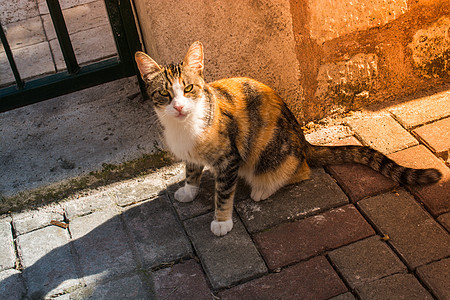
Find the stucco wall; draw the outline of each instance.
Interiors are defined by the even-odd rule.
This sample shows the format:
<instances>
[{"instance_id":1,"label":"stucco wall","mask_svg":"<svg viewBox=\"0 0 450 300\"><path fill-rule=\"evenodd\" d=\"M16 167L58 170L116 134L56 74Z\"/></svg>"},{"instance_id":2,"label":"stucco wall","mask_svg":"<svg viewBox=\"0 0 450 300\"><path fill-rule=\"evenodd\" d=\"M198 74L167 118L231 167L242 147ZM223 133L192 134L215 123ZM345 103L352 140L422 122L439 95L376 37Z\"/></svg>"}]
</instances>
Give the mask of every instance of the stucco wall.
<instances>
[{"instance_id":1,"label":"stucco wall","mask_svg":"<svg viewBox=\"0 0 450 300\"><path fill-rule=\"evenodd\" d=\"M292 18L288 0L231 1L227 0L208 1L170 0L134 0L145 43L146 50L158 63L163 64L181 61L191 43L197 40L203 42L205 55L205 78L210 81L227 77L240 76L251 77L269 85L280 93L290 104L302 107L302 89L299 79L299 73L295 42L292 27Z\"/></svg>"},{"instance_id":2,"label":"stucco wall","mask_svg":"<svg viewBox=\"0 0 450 300\"><path fill-rule=\"evenodd\" d=\"M162 64L181 60L190 43L200 39L205 45L205 76L209 81L232 76L245 76L257 79L273 87L286 101L298 117L304 121L320 118L334 111L359 108L375 102L386 102L404 97L416 92L447 85L449 78L449 41L450 7L449 0L259 0L250 1L208 0L201 1L179 0L134 0L135 5L147 52L157 61Z\"/></svg>"}]
</instances>

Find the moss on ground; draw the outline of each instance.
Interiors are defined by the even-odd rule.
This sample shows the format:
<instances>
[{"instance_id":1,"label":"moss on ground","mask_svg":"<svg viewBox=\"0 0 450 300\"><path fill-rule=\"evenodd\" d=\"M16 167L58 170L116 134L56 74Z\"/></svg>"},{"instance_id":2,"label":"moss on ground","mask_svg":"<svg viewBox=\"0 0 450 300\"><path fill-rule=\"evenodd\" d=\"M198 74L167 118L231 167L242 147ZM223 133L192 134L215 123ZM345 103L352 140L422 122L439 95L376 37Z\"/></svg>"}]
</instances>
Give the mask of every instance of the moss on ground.
<instances>
[{"instance_id":1,"label":"moss on ground","mask_svg":"<svg viewBox=\"0 0 450 300\"><path fill-rule=\"evenodd\" d=\"M137 159L117 165L109 164L104 164L101 170L92 172L86 175L81 176L68 180L33 190L21 192L11 197L0 196L0 214L15 211L19 211L28 208L34 208L72 196L76 194L120 181L152 173L156 170L173 163L173 159L171 155L162 151L155 154L145 155Z\"/></svg>"}]
</instances>

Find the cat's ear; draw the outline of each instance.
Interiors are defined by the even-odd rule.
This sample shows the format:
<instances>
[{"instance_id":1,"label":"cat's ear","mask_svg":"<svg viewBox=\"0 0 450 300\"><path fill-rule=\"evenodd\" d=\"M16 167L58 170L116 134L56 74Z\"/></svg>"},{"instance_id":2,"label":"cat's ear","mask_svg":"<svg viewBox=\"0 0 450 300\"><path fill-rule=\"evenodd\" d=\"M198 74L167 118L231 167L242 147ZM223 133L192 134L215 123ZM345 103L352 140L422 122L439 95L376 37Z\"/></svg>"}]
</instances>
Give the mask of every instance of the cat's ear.
<instances>
[{"instance_id":1,"label":"cat's ear","mask_svg":"<svg viewBox=\"0 0 450 300\"><path fill-rule=\"evenodd\" d=\"M201 42L197 41L190 46L190 47L183 61L183 66L187 66L196 71L202 72L203 70L203 47Z\"/></svg>"},{"instance_id":2,"label":"cat's ear","mask_svg":"<svg viewBox=\"0 0 450 300\"><path fill-rule=\"evenodd\" d=\"M142 52L139 51L135 53L135 60L136 62L142 78L144 81L148 81L152 79L157 73L161 71L161 69L157 63L149 56L146 54Z\"/></svg>"}]
</instances>

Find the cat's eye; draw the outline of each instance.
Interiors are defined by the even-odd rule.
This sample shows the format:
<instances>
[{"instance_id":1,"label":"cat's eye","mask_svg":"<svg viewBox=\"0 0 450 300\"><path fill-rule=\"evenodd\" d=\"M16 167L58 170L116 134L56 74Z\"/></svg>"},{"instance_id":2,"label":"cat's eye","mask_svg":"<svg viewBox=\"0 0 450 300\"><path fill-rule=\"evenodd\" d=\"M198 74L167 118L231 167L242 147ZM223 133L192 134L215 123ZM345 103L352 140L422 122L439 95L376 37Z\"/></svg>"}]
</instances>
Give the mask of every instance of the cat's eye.
<instances>
[{"instance_id":1,"label":"cat's eye","mask_svg":"<svg viewBox=\"0 0 450 300\"><path fill-rule=\"evenodd\" d=\"M160 90L158 91L160 95L165 97L169 96L169 92L166 90Z\"/></svg>"},{"instance_id":2,"label":"cat's eye","mask_svg":"<svg viewBox=\"0 0 450 300\"><path fill-rule=\"evenodd\" d=\"M184 88L184 92L187 93L191 92L193 88L193 86L194 85L190 84Z\"/></svg>"}]
</instances>

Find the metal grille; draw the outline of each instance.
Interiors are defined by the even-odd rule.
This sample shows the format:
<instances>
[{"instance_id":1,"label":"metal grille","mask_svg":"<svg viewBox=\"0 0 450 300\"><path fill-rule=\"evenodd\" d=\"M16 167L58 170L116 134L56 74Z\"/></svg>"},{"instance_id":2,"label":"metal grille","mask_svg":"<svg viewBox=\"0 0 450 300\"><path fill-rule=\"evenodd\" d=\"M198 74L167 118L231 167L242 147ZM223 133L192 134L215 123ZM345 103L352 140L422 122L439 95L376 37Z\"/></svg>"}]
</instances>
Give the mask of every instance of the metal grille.
<instances>
[{"instance_id":1,"label":"metal grille","mask_svg":"<svg viewBox=\"0 0 450 300\"><path fill-rule=\"evenodd\" d=\"M4 88L0 89L0 112L2 112L34 103L86 88L110 81L137 74L132 54L141 49L141 47L130 2L121 0L105 0L105 5L117 49L118 55L112 58L82 66L78 62L69 35L60 4L57 0L46 0L51 18L65 63L67 69L38 79L23 80L15 62L15 58L9 44L2 25L0 23L0 36L9 65L14 76L15 84Z\"/></svg>"}]
</instances>

